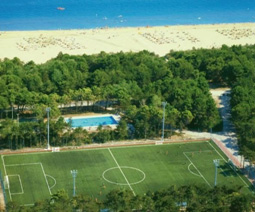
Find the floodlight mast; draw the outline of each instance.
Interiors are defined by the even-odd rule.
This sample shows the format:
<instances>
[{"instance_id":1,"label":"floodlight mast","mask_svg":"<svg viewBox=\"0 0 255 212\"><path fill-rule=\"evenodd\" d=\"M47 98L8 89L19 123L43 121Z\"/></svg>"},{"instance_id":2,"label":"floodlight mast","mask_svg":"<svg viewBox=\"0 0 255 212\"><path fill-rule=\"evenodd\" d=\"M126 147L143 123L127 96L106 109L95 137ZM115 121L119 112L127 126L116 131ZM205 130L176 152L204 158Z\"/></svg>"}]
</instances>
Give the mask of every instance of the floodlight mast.
<instances>
[{"instance_id":1,"label":"floodlight mast","mask_svg":"<svg viewBox=\"0 0 255 212\"><path fill-rule=\"evenodd\" d=\"M76 170L71 170L71 173L73 177L73 197L75 197L76 193L75 179L76 179L78 171Z\"/></svg>"},{"instance_id":2,"label":"floodlight mast","mask_svg":"<svg viewBox=\"0 0 255 212\"><path fill-rule=\"evenodd\" d=\"M47 139L47 149L49 150L50 149L50 145L49 130L49 113L51 108L49 106L47 109L46 107L47 117L47 132L48 130Z\"/></svg>"},{"instance_id":3,"label":"floodlight mast","mask_svg":"<svg viewBox=\"0 0 255 212\"><path fill-rule=\"evenodd\" d=\"M162 126L162 136L161 141L164 142L164 132L165 118L165 107L167 103L168 102L162 102L163 109L163 113Z\"/></svg>"},{"instance_id":4,"label":"floodlight mast","mask_svg":"<svg viewBox=\"0 0 255 212\"><path fill-rule=\"evenodd\" d=\"M13 103L11 103L12 109L12 121L13 119L13 114L14 112Z\"/></svg>"},{"instance_id":5,"label":"floodlight mast","mask_svg":"<svg viewBox=\"0 0 255 212\"><path fill-rule=\"evenodd\" d=\"M215 159L214 161L213 159L213 162L215 166L215 177L214 186L218 185L217 184L217 169L219 165L220 160L219 159Z\"/></svg>"}]
</instances>

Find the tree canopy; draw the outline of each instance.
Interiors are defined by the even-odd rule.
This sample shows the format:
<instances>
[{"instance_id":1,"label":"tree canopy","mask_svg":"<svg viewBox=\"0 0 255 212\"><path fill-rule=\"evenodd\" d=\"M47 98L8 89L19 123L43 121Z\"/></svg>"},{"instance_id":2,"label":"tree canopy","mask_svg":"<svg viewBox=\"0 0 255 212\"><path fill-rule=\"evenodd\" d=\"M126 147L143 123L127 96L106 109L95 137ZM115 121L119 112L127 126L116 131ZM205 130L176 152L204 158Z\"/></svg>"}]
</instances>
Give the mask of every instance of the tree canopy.
<instances>
[{"instance_id":1,"label":"tree canopy","mask_svg":"<svg viewBox=\"0 0 255 212\"><path fill-rule=\"evenodd\" d=\"M237 134L239 147L242 154L248 159L255 162L255 113L254 115L255 107L255 45L235 46L229 47L224 45L219 49L201 49L188 51L172 52L166 55L166 59L172 60L173 57L176 60L183 60L191 64L195 70L205 73L205 77L209 82L223 85L231 88L231 112L232 118Z\"/></svg>"},{"instance_id":2,"label":"tree canopy","mask_svg":"<svg viewBox=\"0 0 255 212\"><path fill-rule=\"evenodd\" d=\"M104 142L111 139L159 137L161 133L162 111L161 101L167 101L166 112L166 129L175 128L181 129L192 128L203 130L207 130L216 126L220 123L219 114L209 91L209 87L204 73L200 71L185 59L172 57L168 60L146 51L135 53L127 53L107 54L103 52L97 55L91 55L73 56L61 53L55 58L41 65L37 65L32 62L25 64L17 58L0 61L0 112L2 118L16 118L17 114L24 115L28 113L34 114L39 122L31 124L29 135L24 135L20 131L25 123L20 123L17 127L17 135L13 135L13 129L9 133L8 129L13 127L16 122L8 121L9 125L3 125L0 129L3 135L1 139L10 146L14 141L18 147L22 139L26 147L29 143L33 145L46 138L42 120L45 116L45 107L51 107L51 117L58 117L61 113L61 105L66 108L73 102L78 109L85 102L89 105L93 105L97 102L106 102L105 106L106 110L111 103L115 102L117 111L123 113L123 121L115 134L102 131L93 139L80 139L78 129L72 141L87 142L91 140ZM62 126L54 126L51 130L56 143L63 142L65 134L59 132L66 127L58 121L53 121L52 124L58 124ZM132 133L123 132L124 127L133 126ZM10 108L14 108L14 115L10 115Z\"/></svg>"},{"instance_id":3,"label":"tree canopy","mask_svg":"<svg viewBox=\"0 0 255 212\"><path fill-rule=\"evenodd\" d=\"M60 117L62 107L69 107L71 103L75 104L77 110L85 102L92 107L88 110L97 110L95 102L104 102L105 109L114 102L116 112L121 112L123 116L122 129L118 128L117 133L101 132L97 142L115 139L132 138L145 138L158 137L161 133L162 109L161 102L167 101L166 112L166 129L182 129L187 128L205 131L220 126L221 120L217 109L210 93L208 82L231 87L231 94L232 118L237 132L239 146L244 155L248 158L254 160L255 146L254 134L255 130L254 107L255 97L254 93L255 77L255 45L229 47L225 45L218 49L195 49L188 51L173 51L162 58L147 51L111 54L101 53L97 55L88 55L74 56L60 53L57 57L43 64L37 65L32 61L25 64L17 58L0 60L0 118L5 119L0 126L0 137L2 146L17 146L21 143L27 146L35 145L45 140L45 130L42 121L46 114L45 107L51 107L51 117ZM69 130L64 133L60 133L61 127L52 127L59 131L53 135L58 135L55 143L90 142L94 140L87 132L81 133L82 130L77 130L75 135L67 137L67 133L74 133ZM15 121L7 120L9 118L17 118L17 113L21 116L27 116L28 111L36 117L38 123L21 123L15 127ZM61 123L52 120L52 126ZM122 132L127 125L129 131ZM14 116L10 111L14 107ZM25 125L27 130L21 132ZM18 129L14 134L13 128ZM85 135L85 139L79 139Z\"/></svg>"},{"instance_id":4,"label":"tree canopy","mask_svg":"<svg viewBox=\"0 0 255 212\"><path fill-rule=\"evenodd\" d=\"M116 189L109 192L104 199L99 199L96 197L92 197L81 194L74 197L69 197L67 193L63 190L60 190L56 193L52 195L50 199L38 201L32 207L20 206L15 202L9 202L6 209L10 212L14 212L47 211L47 212L54 211L60 211L67 212L76 210L83 211L97 212L101 209L111 212L130 212L134 211L139 212L178 212L182 209L191 212L206 212L210 211L221 212L245 212L252 211L255 209L253 204L255 199L253 194L244 194L239 192L239 188L216 187L212 188L190 185L178 187L172 186L163 190L152 192L148 191L146 194L134 196L131 190Z\"/></svg>"}]
</instances>

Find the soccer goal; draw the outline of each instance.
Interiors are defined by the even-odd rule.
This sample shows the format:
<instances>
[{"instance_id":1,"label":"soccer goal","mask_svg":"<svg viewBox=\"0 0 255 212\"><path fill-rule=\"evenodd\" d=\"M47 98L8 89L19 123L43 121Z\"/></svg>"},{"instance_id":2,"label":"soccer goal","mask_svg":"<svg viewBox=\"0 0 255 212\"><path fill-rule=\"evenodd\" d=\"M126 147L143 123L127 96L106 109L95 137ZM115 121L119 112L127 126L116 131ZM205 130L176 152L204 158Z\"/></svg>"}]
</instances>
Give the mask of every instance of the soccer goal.
<instances>
[{"instance_id":1,"label":"soccer goal","mask_svg":"<svg viewBox=\"0 0 255 212\"><path fill-rule=\"evenodd\" d=\"M163 143L163 141L159 140L161 141L157 141L156 140L155 145L162 145Z\"/></svg>"},{"instance_id":2,"label":"soccer goal","mask_svg":"<svg viewBox=\"0 0 255 212\"><path fill-rule=\"evenodd\" d=\"M10 187L9 178L7 174L5 177L4 175L4 187L5 189L9 189Z\"/></svg>"},{"instance_id":3,"label":"soccer goal","mask_svg":"<svg viewBox=\"0 0 255 212\"><path fill-rule=\"evenodd\" d=\"M52 152L60 152L60 147L52 147Z\"/></svg>"}]
</instances>

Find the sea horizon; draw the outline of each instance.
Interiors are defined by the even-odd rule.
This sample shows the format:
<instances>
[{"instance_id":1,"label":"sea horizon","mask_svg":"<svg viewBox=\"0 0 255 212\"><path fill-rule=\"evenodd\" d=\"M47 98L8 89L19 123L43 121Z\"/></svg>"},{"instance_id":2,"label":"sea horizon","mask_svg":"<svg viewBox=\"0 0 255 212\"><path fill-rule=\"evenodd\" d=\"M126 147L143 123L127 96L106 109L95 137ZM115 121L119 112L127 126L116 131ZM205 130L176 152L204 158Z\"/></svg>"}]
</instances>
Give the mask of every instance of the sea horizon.
<instances>
[{"instance_id":1,"label":"sea horizon","mask_svg":"<svg viewBox=\"0 0 255 212\"><path fill-rule=\"evenodd\" d=\"M255 5L252 1L246 0L237 0L234 2L230 0L216 0L212 2L207 0L184 0L182 1L174 0L100 0L96 1L92 0L19 0L14 1L4 0L0 0L0 31L24 31L47 30L92 29L109 27L110 28L135 27L154 26L195 25L239 23L255 23Z\"/></svg>"}]
</instances>

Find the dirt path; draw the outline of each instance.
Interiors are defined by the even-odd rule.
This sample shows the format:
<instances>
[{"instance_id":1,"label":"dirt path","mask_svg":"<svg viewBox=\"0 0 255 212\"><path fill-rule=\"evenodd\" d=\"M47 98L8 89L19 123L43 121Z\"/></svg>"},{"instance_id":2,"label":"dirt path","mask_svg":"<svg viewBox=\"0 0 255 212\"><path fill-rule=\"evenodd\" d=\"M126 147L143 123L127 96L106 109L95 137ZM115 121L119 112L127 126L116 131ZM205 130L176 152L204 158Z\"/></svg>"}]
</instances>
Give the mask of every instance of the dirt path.
<instances>
[{"instance_id":1,"label":"dirt path","mask_svg":"<svg viewBox=\"0 0 255 212\"><path fill-rule=\"evenodd\" d=\"M210 91L214 100L215 100L216 104L219 109L223 122L223 130L220 132L214 133L202 132L184 131L186 137L190 137L195 139L205 137L211 137L216 138L216 139L221 141L224 145L239 161L242 159L238 152L237 138L236 137L235 130L230 118L231 118L230 111L231 111L230 104L230 89L228 88L218 88L216 89L211 89Z\"/></svg>"},{"instance_id":2,"label":"dirt path","mask_svg":"<svg viewBox=\"0 0 255 212\"><path fill-rule=\"evenodd\" d=\"M239 150L237 142L237 139L234 127L231 121L231 116L230 111L231 113L230 102L230 94L231 90L228 88L218 88L216 89L211 89L210 91L214 100L215 100L216 104L219 109L223 122L223 130L220 132L215 133L213 132L211 133L205 132L183 131L185 135L186 138L197 139L208 137L216 139L222 143L224 148L226 148L228 152L232 154L234 159L238 161L239 163L244 165L244 170L248 170L249 176L247 176L252 183L254 182L253 180L255 175L255 171L252 169L251 171L251 167L249 163L244 161L243 157L239 154Z\"/></svg>"}]
</instances>

